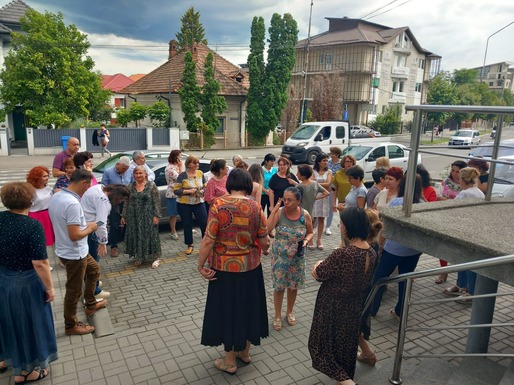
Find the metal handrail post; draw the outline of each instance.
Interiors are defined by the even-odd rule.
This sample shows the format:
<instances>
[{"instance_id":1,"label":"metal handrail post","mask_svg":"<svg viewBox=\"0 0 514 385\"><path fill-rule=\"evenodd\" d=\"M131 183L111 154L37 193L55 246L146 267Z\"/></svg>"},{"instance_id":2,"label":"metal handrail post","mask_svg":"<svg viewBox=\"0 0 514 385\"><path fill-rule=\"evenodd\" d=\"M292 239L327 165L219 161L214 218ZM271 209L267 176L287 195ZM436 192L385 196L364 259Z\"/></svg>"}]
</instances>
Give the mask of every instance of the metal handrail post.
<instances>
[{"instance_id":1,"label":"metal handrail post","mask_svg":"<svg viewBox=\"0 0 514 385\"><path fill-rule=\"evenodd\" d=\"M416 171L418 155L418 151L422 125L422 111L416 110L415 112L413 129L411 132L411 149L409 152L409 156L406 179L405 194L403 198L403 208L406 217L410 217L412 212L413 196L415 188Z\"/></svg>"},{"instance_id":2,"label":"metal handrail post","mask_svg":"<svg viewBox=\"0 0 514 385\"><path fill-rule=\"evenodd\" d=\"M406 329L409 311L410 301L412 290L412 279L407 279L405 288L404 297L402 300L403 304L402 309L402 313L400 316L400 322L395 355L393 367L393 372L391 377L389 381L394 385L398 385L402 384L402 379L400 378L401 364L402 363L404 346L406 333Z\"/></svg>"},{"instance_id":3,"label":"metal handrail post","mask_svg":"<svg viewBox=\"0 0 514 385\"><path fill-rule=\"evenodd\" d=\"M497 130L496 131L496 135L494 139L494 143L492 151L492 159L497 160L499 152L499 146L501 138L501 134L503 122L503 115L499 115ZM485 201L490 201L491 199L496 169L496 163L492 162L489 162L490 167L489 170L489 175L488 184L485 196Z\"/></svg>"}]
</instances>

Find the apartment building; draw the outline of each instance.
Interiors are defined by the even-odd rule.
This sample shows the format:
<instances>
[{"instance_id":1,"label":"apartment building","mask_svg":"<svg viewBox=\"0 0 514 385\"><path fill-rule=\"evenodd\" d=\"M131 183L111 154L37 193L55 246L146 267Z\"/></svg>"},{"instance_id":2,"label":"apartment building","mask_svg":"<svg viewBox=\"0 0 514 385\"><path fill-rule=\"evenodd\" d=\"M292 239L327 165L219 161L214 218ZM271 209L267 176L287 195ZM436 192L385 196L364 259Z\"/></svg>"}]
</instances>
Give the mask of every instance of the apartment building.
<instances>
[{"instance_id":1,"label":"apartment building","mask_svg":"<svg viewBox=\"0 0 514 385\"><path fill-rule=\"evenodd\" d=\"M387 106L398 105L402 107L407 104L417 104L425 102L428 80L439 72L441 57L423 48L408 27L392 28L359 19L328 17L329 25L328 31L298 42L296 48L297 58L291 81L291 85L300 99L305 101L308 107L312 102L315 94L314 88L319 87L319 82L328 80L330 84L338 86L341 106L349 112L342 113L341 119L346 115L351 122L365 124L377 114L384 112ZM412 113L403 113L403 121L412 121Z\"/></svg>"},{"instance_id":2,"label":"apartment building","mask_svg":"<svg viewBox=\"0 0 514 385\"><path fill-rule=\"evenodd\" d=\"M484 66L472 68L477 71L477 80L480 81L486 82L490 90L501 91L508 88L512 92L514 92L514 62L506 61L492 64L488 64Z\"/></svg>"}]
</instances>

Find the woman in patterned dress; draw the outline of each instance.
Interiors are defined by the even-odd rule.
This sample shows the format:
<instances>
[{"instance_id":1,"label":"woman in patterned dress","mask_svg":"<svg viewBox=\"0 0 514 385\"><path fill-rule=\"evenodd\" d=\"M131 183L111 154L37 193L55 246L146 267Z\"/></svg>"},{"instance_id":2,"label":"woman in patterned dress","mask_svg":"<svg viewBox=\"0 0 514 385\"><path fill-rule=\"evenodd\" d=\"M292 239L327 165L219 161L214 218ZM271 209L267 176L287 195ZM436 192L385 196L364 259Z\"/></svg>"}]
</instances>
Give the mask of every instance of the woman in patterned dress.
<instances>
[{"instance_id":1,"label":"woman in patterned dress","mask_svg":"<svg viewBox=\"0 0 514 385\"><path fill-rule=\"evenodd\" d=\"M303 288L305 277L305 262L304 251L306 246L313 238L312 220L308 212L300 207L301 199L301 191L295 187L287 187L284 192L283 198L279 198L270 215L267 227L269 232L275 229L275 239L271 247L272 270L272 278L274 290L274 297L275 317L273 323L274 330L280 331L282 327L281 309L285 290L287 289L287 301L286 320L291 327L297 323L293 310L297 295L297 289ZM284 207L280 207L283 199Z\"/></svg>"},{"instance_id":2,"label":"woman in patterned dress","mask_svg":"<svg viewBox=\"0 0 514 385\"><path fill-rule=\"evenodd\" d=\"M329 196L319 200L316 200L314 204L313 215L314 226L317 227L317 239L316 244L318 249L323 250L323 245L321 239L324 231L325 219L328 217L331 210L331 198ZM332 172L328 167L328 155L323 153L318 155L314 167L313 179L328 191L331 191Z\"/></svg>"},{"instance_id":3,"label":"woman in patterned dress","mask_svg":"<svg viewBox=\"0 0 514 385\"><path fill-rule=\"evenodd\" d=\"M349 246L337 249L325 260L317 262L313 268L312 274L315 279L322 282L316 301L308 345L313 368L325 374L342 385L355 385L353 379L355 371L360 330L360 321L364 300L372 278L372 274L377 258L375 250L366 242L369 230L369 221L364 209L359 207L349 207L341 212L341 232L349 241Z\"/></svg>"},{"instance_id":4,"label":"woman in patterned dress","mask_svg":"<svg viewBox=\"0 0 514 385\"><path fill-rule=\"evenodd\" d=\"M147 172L143 164L134 168L134 182L129 183L130 197L124 206L121 220L121 224L126 226L126 252L130 258L135 258L134 266L138 267L144 262L149 261L153 261L152 268L157 269L160 264L161 250L160 239L158 229L160 215L160 201L159 192L154 182L147 181Z\"/></svg>"},{"instance_id":5,"label":"woman in patterned dress","mask_svg":"<svg viewBox=\"0 0 514 385\"><path fill-rule=\"evenodd\" d=\"M207 346L224 345L225 354L223 358L215 359L214 364L217 369L234 375L237 370L236 357L244 365L251 363L250 345L260 345L260 339L268 336L269 332L268 325L265 287L260 257L261 252L266 253L269 247L269 238L267 234L265 215L256 202L248 197L252 190L252 181L248 172L241 169L234 169L228 176L226 186L229 194L215 199L210 207L208 225L200 249L198 261L198 271L209 283L203 323L201 343ZM208 260L209 267L204 266Z\"/></svg>"}]
</instances>

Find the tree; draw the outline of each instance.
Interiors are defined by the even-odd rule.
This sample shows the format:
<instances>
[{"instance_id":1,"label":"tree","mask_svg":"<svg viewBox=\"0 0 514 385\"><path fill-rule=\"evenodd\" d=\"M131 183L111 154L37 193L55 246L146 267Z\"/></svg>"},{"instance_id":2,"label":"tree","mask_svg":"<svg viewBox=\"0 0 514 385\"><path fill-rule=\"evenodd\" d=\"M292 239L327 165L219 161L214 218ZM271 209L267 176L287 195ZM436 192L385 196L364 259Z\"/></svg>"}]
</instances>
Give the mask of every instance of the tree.
<instances>
[{"instance_id":1,"label":"tree","mask_svg":"<svg viewBox=\"0 0 514 385\"><path fill-rule=\"evenodd\" d=\"M315 77L312 82L313 86L313 99L311 109L314 116L317 121L329 121L341 119L341 111L342 107L341 102L342 93L340 85L341 81L340 76L335 75L330 77L326 74Z\"/></svg>"},{"instance_id":2,"label":"tree","mask_svg":"<svg viewBox=\"0 0 514 385\"><path fill-rule=\"evenodd\" d=\"M179 91L179 94L181 102L181 106L187 128L191 132L197 132L198 126L200 119L196 114L199 112L200 90L197 84L196 71L196 65L191 52L186 52L184 59L185 65L181 81L182 86Z\"/></svg>"},{"instance_id":3,"label":"tree","mask_svg":"<svg viewBox=\"0 0 514 385\"><path fill-rule=\"evenodd\" d=\"M179 52L183 52L193 46L194 43L199 43L207 45L208 43L204 36L205 34L204 28L200 21L200 12L195 12L194 7L191 6L181 18L181 31L176 33L177 43L177 48Z\"/></svg>"},{"instance_id":4,"label":"tree","mask_svg":"<svg viewBox=\"0 0 514 385\"><path fill-rule=\"evenodd\" d=\"M470 69L461 69L459 70L455 70L453 76L453 81L456 85L471 84L477 82L478 70Z\"/></svg>"},{"instance_id":5,"label":"tree","mask_svg":"<svg viewBox=\"0 0 514 385\"><path fill-rule=\"evenodd\" d=\"M109 122L111 118L113 112L113 108L109 105L105 104L99 108L96 108L90 111L89 117L89 121L90 120L94 122Z\"/></svg>"},{"instance_id":6,"label":"tree","mask_svg":"<svg viewBox=\"0 0 514 385\"><path fill-rule=\"evenodd\" d=\"M214 79L213 57L212 53L209 52L206 58L204 66L204 84L202 88L201 102L202 108L201 116L203 121L208 127L204 132L204 143L206 147L209 147L215 143L214 135L216 130L219 125L218 115L227 109L227 104L225 98L217 93L221 90L220 84Z\"/></svg>"},{"instance_id":7,"label":"tree","mask_svg":"<svg viewBox=\"0 0 514 385\"><path fill-rule=\"evenodd\" d=\"M118 124L122 127L127 127L127 125L132 119L128 110L123 108L119 108L116 112L116 119Z\"/></svg>"},{"instance_id":8,"label":"tree","mask_svg":"<svg viewBox=\"0 0 514 385\"><path fill-rule=\"evenodd\" d=\"M108 90L101 90L101 76L93 71L94 61L86 54L90 45L85 34L80 33L74 25L66 26L61 13L55 14L47 12L43 14L31 9L20 20L23 33L12 32L12 47L5 60L5 67L0 73L0 102L4 104L3 114L12 113L20 103L31 124L36 126L53 124L57 127L80 117L86 117L94 110L105 104L110 94Z\"/></svg>"},{"instance_id":9,"label":"tree","mask_svg":"<svg viewBox=\"0 0 514 385\"><path fill-rule=\"evenodd\" d=\"M432 79L428 86L427 103L435 105L455 105L457 99L455 90L455 86L449 73L444 71L442 71ZM453 115L449 113L427 113L427 119L437 124L441 124Z\"/></svg>"},{"instance_id":10,"label":"tree","mask_svg":"<svg viewBox=\"0 0 514 385\"><path fill-rule=\"evenodd\" d=\"M136 123L136 127L139 127L139 121L145 118L147 113L147 107L136 102L133 102L130 106L128 112L129 110L130 121L134 121Z\"/></svg>"},{"instance_id":11,"label":"tree","mask_svg":"<svg viewBox=\"0 0 514 385\"><path fill-rule=\"evenodd\" d=\"M264 94L265 63L264 60L265 36L265 30L264 19L261 17L254 17L252 22L251 31L250 53L248 59L250 86L247 95L247 130L252 137L258 138L265 137L268 131L268 127L264 123L264 112L261 105Z\"/></svg>"},{"instance_id":12,"label":"tree","mask_svg":"<svg viewBox=\"0 0 514 385\"><path fill-rule=\"evenodd\" d=\"M288 100L287 101L286 106L282 112L280 122L283 128L288 132L293 132L297 127L299 122L300 106L301 101L299 93L294 87L290 87Z\"/></svg>"},{"instance_id":13,"label":"tree","mask_svg":"<svg viewBox=\"0 0 514 385\"><path fill-rule=\"evenodd\" d=\"M147 107L147 113L150 118L154 123L152 124L156 127L168 127L172 124L170 122L171 118L170 113L171 113L170 108L167 104L159 100L155 103Z\"/></svg>"},{"instance_id":14,"label":"tree","mask_svg":"<svg viewBox=\"0 0 514 385\"><path fill-rule=\"evenodd\" d=\"M387 107L385 113L377 115L376 119L369 123L370 127L386 135L394 134L398 133L402 122L401 117L401 110L400 106L391 106Z\"/></svg>"},{"instance_id":15,"label":"tree","mask_svg":"<svg viewBox=\"0 0 514 385\"><path fill-rule=\"evenodd\" d=\"M252 24L252 33L249 58L248 59L249 66L250 88L248 95L248 122L247 129L256 143L263 143L268 133L276 127L283 110L286 105L288 97L287 89L295 62L295 46L297 42L298 30L296 22L290 14L286 14L282 17L275 13L272 17L269 32L267 59L267 63L264 67L264 23L262 18L254 17Z\"/></svg>"}]
</instances>

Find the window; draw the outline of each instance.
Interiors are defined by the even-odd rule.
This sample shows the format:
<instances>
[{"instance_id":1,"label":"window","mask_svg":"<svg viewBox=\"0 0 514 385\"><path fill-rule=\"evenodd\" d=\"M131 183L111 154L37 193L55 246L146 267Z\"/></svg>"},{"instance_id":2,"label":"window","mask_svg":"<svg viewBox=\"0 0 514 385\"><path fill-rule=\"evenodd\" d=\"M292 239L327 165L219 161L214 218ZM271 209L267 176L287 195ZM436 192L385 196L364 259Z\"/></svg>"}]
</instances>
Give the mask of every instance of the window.
<instances>
[{"instance_id":1,"label":"window","mask_svg":"<svg viewBox=\"0 0 514 385\"><path fill-rule=\"evenodd\" d=\"M166 186L167 184L167 182L165 176L165 168L167 167L160 167L160 168L154 171L155 175L155 179L154 182L156 185L157 186Z\"/></svg>"},{"instance_id":2,"label":"window","mask_svg":"<svg viewBox=\"0 0 514 385\"><path fill-rule=\"evenodd\" d=\"M386 155L386 150L384 146L382 146L375 149L370 153L369 158L371 158L374 160L378 159L380 157L385 157Z\"/></svg>"},{"instance_id":3,"label":"window","mask_svg":"<svg viewBox=\"0 0 514 385\"><path fill-rule=\"evenodd\" d=\"M376 61L377 63L381 63L382 62L383 52L384 51L378 50L376 52Z\"/></svg>"},{"instance_id":4,"label":"window","mask_svg":"<svg viewBox=\"0 0 514 385\"><path fill-rule=\"evenodd\" d=\"M325 126L327 127L323 127L322 131L321 129L322 140L326 140L330 139L331 133L331 127L329 126Z\"/></svg>"},{"instance_id":5,"label":"window","mask_svg":"<svg viewBox=\"0 0 514 385\"><path fill-rule=\"evenodd\" d=\"M406 55L403 55L395 53L394 58L394 60L395 66L400 67L406 67L407 57Z\"/></svg>"},{"instance_id":6,"label":"window","mask_svg":"<svg viewBox=\"0 0 514 385\"><path fill-rule=\"evenodd\" d=\"M218 118L219 125L218 126L215 132L215 135L223 135L224 133L224 125L225 119L223 118Z\"/></svg>"},{"instance_id":7,"label":"window","mask_svg":"<svg viewBox=\"0 0 514 385\"><path fill-rule=\"evenodd\" d=\"M325 69L328 70L332 70L333 59L333 55L330 53L331 54L326 54L325 61Z\"/></svg>"},{"instance_id":8,"label":"window","mask_svg":"<svg viewBox=\"0 0 514 385\"><path fill-rule=\"evenodd\" d=\"M404 81L400 79L393 79L392 93L393 92L404 92Z\"/></svg>"},{"instance_id":9,"label":"window","mask_svg":"<svg viewBox=\"0 0 514 385\"><path fill-rule=\"evenodd\" d=\"M420 83L416 83L415 88L415 92L421 92L422 88L422 84Z\"/></svg>"},{"instance_id":10,"label":"window","mask_svg":"<svg viewBox=\"0 0 514 385\"><path fill-rule=\"evenodd\" d=\"M405 157L405 154L403 149L398 146L394 145L390 145L392 146L388 146L388 151L390 160L391 159L401 158Z\"/></svg>"},{"instance_id":11,"label":"window","mask_svg":"<svg viewBox=\"0 0 514 385\"><path fill-rule=\"evenodd\" d=\"M489 82L489 86L491 87L494 86L494 82Z\"/></svg>"},{"instance_id":12,"label":"window","mask_svg":"<svg viewBox=\"0 0 514 385\"><path fill-rule=\"evenodd\" d=\"M424 69L425 64L425 60L424 59L420 59L418 63L418 68L423 69Z\"/></svg>"},{"instance_id":13,"label":"window","mask_svg":"<svg viewBox=\"0 0 514 385\"><path fill-rule=\"evenodd\" d=\"M410 41L406 33L404 32L403 32L396 37L395 43L395 47L405 48L409 48L410 44Z\"/></svg>"},{"instance_id":14,"label":"window","mask_svg":"<svg viewBox=\"0 0 514 385\"><path fill-rule=\"evenodd\" d=\"M339 139L345 138L345 127L343 126L337 126L336 129L336 138Z\"/></svg>"}]
</instances>

